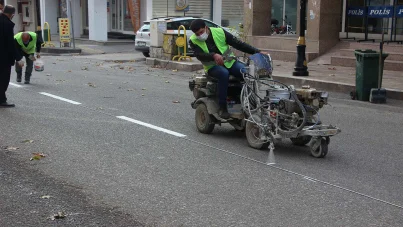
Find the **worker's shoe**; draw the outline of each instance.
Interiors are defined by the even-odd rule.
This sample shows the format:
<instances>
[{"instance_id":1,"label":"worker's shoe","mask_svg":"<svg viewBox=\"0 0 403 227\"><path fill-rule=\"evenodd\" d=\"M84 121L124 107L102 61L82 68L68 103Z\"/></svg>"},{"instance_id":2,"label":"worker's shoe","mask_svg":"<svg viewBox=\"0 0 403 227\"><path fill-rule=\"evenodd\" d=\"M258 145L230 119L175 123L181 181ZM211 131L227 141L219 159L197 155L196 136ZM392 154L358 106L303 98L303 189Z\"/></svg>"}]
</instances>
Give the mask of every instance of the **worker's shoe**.
<instances>
[{"instance_id":1,"label":"worker's shoe","mask_svg":"<svg viewBox=\"0 0 403 227\"><path fill-rule=\"evenodd\" d=\"M0 107L3 108L8 108L15 107L15 104L10 103L6 102L2 102L1 104L0 102Z\"/></svg>"},{"instance_id":2,"label":"worker's shoe","mask_svg":"<svg viewBox=\"0 0 403 227\"><path fill-rule=\"evenodd\" d=\"M230 114L229 114L227 109L227 105L226 104L224 105L220 105L219 112L219 116L223 119L228 119L230 118Z\"/></svg>"},{"instance_id":3,"label":"worker's shoe","mask_svg":"<svg viewBox=\"0 0 403 227\"><path fill-rule=\"evenodd\" d=\"M22 76L21 75L17 75L17 79L16 80L17 82L21 82L22 80Z\"/></svg>"}]
</instances>

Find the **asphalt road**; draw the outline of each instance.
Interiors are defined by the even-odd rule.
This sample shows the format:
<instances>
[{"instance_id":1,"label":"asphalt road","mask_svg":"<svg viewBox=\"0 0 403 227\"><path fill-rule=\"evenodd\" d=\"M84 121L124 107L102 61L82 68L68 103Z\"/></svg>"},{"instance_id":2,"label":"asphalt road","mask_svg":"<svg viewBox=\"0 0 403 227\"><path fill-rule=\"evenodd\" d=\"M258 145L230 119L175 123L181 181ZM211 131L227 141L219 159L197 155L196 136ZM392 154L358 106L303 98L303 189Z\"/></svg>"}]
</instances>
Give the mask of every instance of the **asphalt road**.
<instances>
[{"instance_id":1,"label":"asphalt road","mask_svg":"<svg viewBox=\"0 0 403 227\"><path fill-rule=\"evenodd\" d=\"M142 62L115 63L97 60L95 56L67 57L45 57L45 72L34 74L30 85L16 84L14 72L8 94L9 100L17 105L11 109L0 109L0 145L20 148L10 151L0 150L0 226L403 226L403 132L403 103L392 100L385 106L349 100L347 95L331 94L330 105L321 112L322 122L336 125L342 129L342 133L331 139L328 155L323 159L311 158L307 147L296 147L286 140L275 145L276 165L265 165L269 152L249 149L243 133L235 131L230 125L217 126L213 135L204 135L197 132L194 120L194 110L189 106L193 98L188 88L188 79L192 73L167 71L148 67ZM65 218L53 221L46 218L61 210L66 214ZM30 161L33 152L45 153L46 158ZM50 195L49 199L41 199L42 195Z\"/></svg>"}]
</instances>

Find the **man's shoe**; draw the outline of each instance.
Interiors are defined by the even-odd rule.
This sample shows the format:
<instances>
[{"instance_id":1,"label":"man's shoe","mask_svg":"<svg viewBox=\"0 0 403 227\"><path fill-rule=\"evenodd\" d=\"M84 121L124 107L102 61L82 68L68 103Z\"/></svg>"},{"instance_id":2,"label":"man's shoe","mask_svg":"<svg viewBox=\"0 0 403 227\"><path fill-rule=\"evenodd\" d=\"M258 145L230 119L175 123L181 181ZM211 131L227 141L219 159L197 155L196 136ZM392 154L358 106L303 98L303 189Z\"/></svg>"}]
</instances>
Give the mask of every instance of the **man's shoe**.
<instances>
[{"instance_id":1,"label":"man's shoe","mask_svg":"<svg viewBox=\"0 0 403 227\"><path fill-rule=\"evenodd\" d=\"M30 84L30 81L25 81L24 84Z\"/></svg>"},{"instance_id":2,"label":"man's shoe","mask_svg":"<svg viewBox=\"0 0 403 227\"><path fill-rule=\"evenodd\" d=\"M15 104L8 103L6 102L2 102L4 103L0 103L0 107L6 108L15 107Z\"/></svg>"},{"instance_id":3,"label":"man's shoe","mask_svg":"<svg viewBox=\"0 0 403 227\"><path fill-rule=\"evenodd\" d=\"M21 77L18 77L17 75L17 80L15 81L20 82L22 81Z\"/></svg>"},{"instance_id":4,"label":"man's shoe","mask_svg":"<svg viewBox=\"0 0 403 227\"><path fill-rule=\"evenodd\" d=\"M219 116L223 119L228 119L230 118L230 114L229 114L226 106L224 107L223 105L221 108L220 106L219 112Z\"/></svg>"}]
</instances>

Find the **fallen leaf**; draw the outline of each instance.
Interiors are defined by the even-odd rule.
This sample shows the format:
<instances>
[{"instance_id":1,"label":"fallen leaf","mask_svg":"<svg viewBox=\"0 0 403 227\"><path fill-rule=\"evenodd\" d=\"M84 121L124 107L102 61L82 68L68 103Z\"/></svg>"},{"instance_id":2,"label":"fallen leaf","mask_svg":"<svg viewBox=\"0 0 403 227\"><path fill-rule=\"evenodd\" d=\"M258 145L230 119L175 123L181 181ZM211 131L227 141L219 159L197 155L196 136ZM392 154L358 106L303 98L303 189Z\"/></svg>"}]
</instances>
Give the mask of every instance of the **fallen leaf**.
<instances>
[{"instance_id":1,"label":"fallen leaf","mask_svg":"<svg viewBox=\"0 0 403 227\"><path fill-rule=\"evenodd\" d=\"M68 72L72 72L70 69Z\"/></svg>"},{"instance_id":2,"label":"fallen leaf","mask_svg":"<svg viewBox=\"0 0 403 227\"><path fill-rule=\"evenodd\" d=\"M335 74L331 74L328 76L335 76Z\"/></svg>"},{"instance_id":3,"label":"fallen leaf","mask_svg":"<svg viewBox=\"0 0 403 227\"><path fill-rule=\"evenodd\" d=\"M49 217L49 219L53 220L58 219L62 219L66 217L65 213L63 212L57 212L59 213L52 215L54 216Z\"/></svg>"},{"instance_id":4,"label":"fallen leaf","mask_svg":"<svg viewBox=\"0 0 403 227\"><path fill-rule=\"evenodd\" d=\"M25 140L20 143L33 143L35 141L33 140Z\"/></svg>"},{"instance_id":5,"label":"fallen leaf","mask_svg":"<svg viewBox=\"0 0 403 227\"><path fill-rule=\"evenodd\" d=\"M176 72L179 70L175 69L171 71Z\"/></svg>"},{"instance_id":6,"label":"fallen leaf","mask_svg":"<svg viewBox=\"0 0 403 227\"><path fill-rule=\"evenodd\" d=\"M93 83L88 83L88 86L95 88L96 88L96 85L92 84Z\"/></svg>"},{"instance_id":7,"label":"fallen leaf","mask_svg":"<svg viewBox=\"0 0 403 227\"><path fill-rule=\"evenodd\" d=\"M336 68L334 67L332 68L327 68L330 70L336 70Z\"/></svg>"},{"instance_id":8,"label":"fallen leaf","mask_svg":"<svg viewBox=\"0 0 403 227\"><path fill-rule=\"evenodd\" d=\"M134 89L127 89L127 91L134 91Z\"/></svg>"},{"instance_id":9,"label":"fallen leaf","mask_svg":"<svg viewBox=\"0 0 403 227\"><path fill-rule=\"evenodd\" d=\"M142 96L145 96L143 93Z\"/></svg>"},{"instance_id":10,"label":"fallen leaf","mask_svg":"<svg viewBox=\"0 0 403 227\"><path fill-rule=\"evenodd\" d=\"M171 83L169 81L165 81L165 83Z\"/></svg>"},{"instance_id":11,"label":"fallen leaf","mask_svg":"<svg viewBox=\"0 0 403 227\"><path fill-rule=\"evenodd\" d=\"M4 150L9 151L14 151L19 149L19 147L7 146L3 147Z\"/></svg>"},{"instance_id":12,"label":"fallen leaf","mask_svg":"<svg viewBox=\"0 0 403 227\"><path fill-rule=\"evenodd\" d=\"M46 74L46 76L51 76L51 74Z\"/></svg>"},{"instance_id":13,"label":"fallen leaf","mask_svg":"<svg viewBox=\"0 0 403 227\"><path fill-rule=\"evenodd\" d=\"M100 107L96 108L99 110L104 110L104 108Z\"/></svg>"},{"instance_id":14,"label":"fallen leaf","mask_svg":"<svg viewBox=\"0 0 403 227\"><path fill-rule=\"evenodd\" d=\"M51 64L56 64L56 62L55 62Z\"/></svg>"},{"instance_id":15,"label":"fallen leaf","mask_svg":"<svg viewBox=\"0 0 403 227\"><path fill-rule=\"evenodd\" d=\"M35 160L40 160L40 159L45 157L47 156L42 153L33 153L33 156L30 160L30 161Z\"/></svg>"},{"instance_id":16,"label":"fallen leaf","mask_svg":"<svg viewBox=\"0 0 403 227\"><path fill-rule=\"evenodd\" d=\"M180 101L173 101L173 103L180 103Z\"/></svg>"},{"instance_id":17,"label":"fallen leaf","mask_svg":"<svg viewBox=\"0 0 403 227\"><path fill-rule=\"evenodd\" d=\"M81 70L88 70L88 67L87 66L83 66L82 68L81 66Z\"/></svg>"},{"instance_id":18,"label":"fallen leaf","mask_svg":"<svg viewBox=\"0 0 403 227\"><path fill-rule=\"evenodd\" d=\"M146 88L142 88L142 90L148 90Z\"/></svg>"},{"instance_id":19,"label":"fallen leaf","mask_svg":"<svg viewBox=\"0 0 403 227\"><path fill-rule=\"evenodd\" d=\"M43 195L45 196L41 196L41 199L50 199L52 197L48 195Z\"/></svg>"}]
</instances>

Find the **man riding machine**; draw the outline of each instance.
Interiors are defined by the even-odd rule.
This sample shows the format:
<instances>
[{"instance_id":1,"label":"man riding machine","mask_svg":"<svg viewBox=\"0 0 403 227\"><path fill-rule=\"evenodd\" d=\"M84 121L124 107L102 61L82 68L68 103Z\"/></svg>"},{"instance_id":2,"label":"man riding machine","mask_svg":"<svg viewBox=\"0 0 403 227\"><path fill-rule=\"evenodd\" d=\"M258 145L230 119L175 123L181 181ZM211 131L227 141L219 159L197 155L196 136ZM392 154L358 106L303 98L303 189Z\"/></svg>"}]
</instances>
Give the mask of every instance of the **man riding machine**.
<instances>
[{"instance_id":1,"label":"man riding machine","mask_svg":"<svg viewBox=\"0 0 403 227\"><path fill-rule=\"evenodd\" d=\"M203 20L197 19L192 22L190 28L194 33L189 40L189 45L194 52L194 56L202 62L204 69L206 73L206 77L200 77L201 81L196 81L196 83L210 83L210 89L203 91L197 90L194 94L196 100L191 106L196 109L196 116L198 124L199 131L206 133L210 133L214 128L215 123L227 122L232 124L237 129L242 130L243 115L238 113L242 112L239 105L239 111L231 115L228 111L228 107L234 107L234 105L240 104L239 96L242 88L242 84L243 76L241 72L245 65L237 60L231 51L230 46L240 51L250 54L265 53L241 41L228 32L221 28L208 27ZM198 84L190 84L190 86L198 86ZM230 97L234 100L229 100Z\"/></svg>"}]
</instances>

